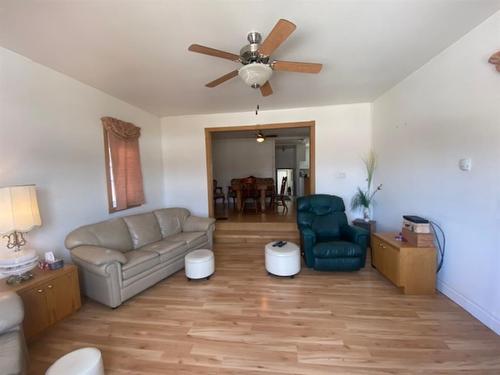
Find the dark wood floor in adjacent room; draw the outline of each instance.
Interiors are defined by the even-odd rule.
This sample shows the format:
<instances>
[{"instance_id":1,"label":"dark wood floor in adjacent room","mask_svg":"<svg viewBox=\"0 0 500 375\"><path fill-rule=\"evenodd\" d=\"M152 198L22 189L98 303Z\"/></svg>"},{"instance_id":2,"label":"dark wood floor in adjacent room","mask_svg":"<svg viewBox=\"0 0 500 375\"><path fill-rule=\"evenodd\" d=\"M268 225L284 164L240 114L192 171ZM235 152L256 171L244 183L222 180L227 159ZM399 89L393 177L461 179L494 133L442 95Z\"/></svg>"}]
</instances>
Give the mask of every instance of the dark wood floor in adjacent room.
<instances>
[{"instance_id":1,"label":"dark wood floor in adjacent room","mask_svg":"<svg viewBox=\"0 0 500 375\"><path fill-rule=\"evenodd\" d=\"M87 301L79 312L49 330L37 341L30 345L31 374L42 374L51 363L67 352L84 346L96 346L102 351L107 374L386 374L500 374L500 338L458 306L442 295L428 296L405 296L368 265L363 271L352 273L325 273L304 269L295 279L270 277L265 273L262 246L221 244L216 246L216 274L208 281L187 281L182 271L133 298L117 309L113 310L93 302Z\"/></svg>"}]
</instances>

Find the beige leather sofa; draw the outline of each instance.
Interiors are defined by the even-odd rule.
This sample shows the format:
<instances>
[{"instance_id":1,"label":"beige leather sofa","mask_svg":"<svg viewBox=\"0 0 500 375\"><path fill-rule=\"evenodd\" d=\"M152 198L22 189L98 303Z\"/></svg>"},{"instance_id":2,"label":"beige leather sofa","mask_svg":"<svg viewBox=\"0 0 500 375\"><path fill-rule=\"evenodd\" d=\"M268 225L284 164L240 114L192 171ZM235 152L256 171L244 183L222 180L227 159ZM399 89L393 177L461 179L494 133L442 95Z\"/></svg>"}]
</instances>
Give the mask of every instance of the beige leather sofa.
<instances>
[{"instance_id":1,"label":"beige leather sofa","mask_svg":"<svg viewBox=\"0 0 500 375\"><path fill-rule=\"evenodd\" d=\"M73 262L79 266L81 280L85 294L92 299L114 308L120 305L121 303L184 267L184 256L190 251L201 248L212 248L215 219L191 216L187 209L179 208L166 208L143 214L123 217L81 227L70 233L66 238L65 245L71 252Z\"/></svg>"},{"instance_id":2,"label":"beige leather sofa","mask_svg":"<svg viewBox=\"0 0 500 375\"><path fill-rule=\"evenodd\" d=\"M25 374L27 353L25 342L22 330L22 323L24 315L23 303L20 297L16 294L12 292L0 293L0 374L7 374L11 375L18 374Z\"/></svg>"}]
</instances>

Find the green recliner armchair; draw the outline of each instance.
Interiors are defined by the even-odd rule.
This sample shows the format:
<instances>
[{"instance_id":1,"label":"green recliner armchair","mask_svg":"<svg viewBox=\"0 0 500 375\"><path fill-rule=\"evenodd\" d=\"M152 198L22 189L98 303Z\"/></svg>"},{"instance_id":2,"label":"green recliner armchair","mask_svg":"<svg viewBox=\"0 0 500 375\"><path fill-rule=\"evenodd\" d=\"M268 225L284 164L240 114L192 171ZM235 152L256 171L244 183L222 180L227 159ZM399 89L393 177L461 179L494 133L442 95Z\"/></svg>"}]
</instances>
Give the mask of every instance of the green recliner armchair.
<instances>
[{"instance_id":1,"label":"green recliner armchair","mask_svg":"<svg viewBox=\"0 0 500 375\"><path fill-rule=\"evenodd\" d=\"M333 195L319 194L297 198L297 222L301 238L301 245L304 252L306 265L317 270L334 271L355 271L365 266L366 252L369 241L369 235L367 231L361 228L348 225L343 199Z\"/></svg>"}]
</instances>

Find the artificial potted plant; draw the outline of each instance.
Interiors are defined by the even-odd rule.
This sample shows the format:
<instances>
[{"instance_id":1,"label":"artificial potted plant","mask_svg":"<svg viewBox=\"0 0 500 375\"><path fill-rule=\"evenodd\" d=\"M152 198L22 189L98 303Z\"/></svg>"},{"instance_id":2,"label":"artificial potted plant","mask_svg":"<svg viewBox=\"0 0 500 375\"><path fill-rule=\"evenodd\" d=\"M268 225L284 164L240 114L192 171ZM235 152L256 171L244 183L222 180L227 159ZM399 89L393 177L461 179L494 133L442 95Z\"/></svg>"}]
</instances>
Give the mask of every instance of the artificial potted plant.
<instances>
[{"instance_id":1,"label":"artificial potted plant","mask_svg":"<svg viewBox=\"0 0 500 375\"><path fill-rule=\"evenodd\" d=\"M365 221L370 221L370 211L373 204L373 199L376 193L382 188L382 184L378 185L373 191L372 188L372 184L374 172L376 168L376 157L372 150L366 159L363 159L365 166L367 174L367 186L365 190L359 187L358 187L356 192L351 201L351 206L352 210L356 210L363 209L363 217Z\"/></svg>"}]
</instances>

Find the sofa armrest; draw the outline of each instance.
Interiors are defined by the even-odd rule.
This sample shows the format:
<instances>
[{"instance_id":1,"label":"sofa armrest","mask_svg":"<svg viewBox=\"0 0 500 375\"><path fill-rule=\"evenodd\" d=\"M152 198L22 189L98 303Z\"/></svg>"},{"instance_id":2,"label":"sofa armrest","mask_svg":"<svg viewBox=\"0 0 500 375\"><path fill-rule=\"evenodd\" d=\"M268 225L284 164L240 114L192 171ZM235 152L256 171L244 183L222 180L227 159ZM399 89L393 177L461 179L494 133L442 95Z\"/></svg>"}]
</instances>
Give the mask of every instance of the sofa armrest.
<instances>
[{"instance_id":1,"label":"sofa armrest","mask_svg":"<svg viewBox=\"0 0 500 375\"><path fill-rule=\"evenodd\" d=\"M96 266L100 266L106 264L117 262L123 264L127 262L127 259L123 253L119 251L101 247L85 245L76 247L71 250L71 255L85 262Z\"/></svg>"},{"instance_id":2,"label":"sofa armrest","mask_svg":"<svg viewBox=\"0 0 500 375\"><path fill-rule=\"evenodd\" d=\"M21 299L16 293L12 292L5 292L0 294L0 334L10 331L15 328L21 324L23 320L24 314L23 304Z\"/></svg>"},{"instance_id":3,"label":"sofa armrest","mask_svg":"<svg viewBox=\"0 0 500 375\"><path fill-rule=\"evenodd\" d=\"M215 223L215 219L211 218L200 217L194 216L189 216L184 222L182 228L183 232L187 232L206 231L210 230L212 225Z\"/></svg>"},{"instance_id":4,"label":"sofa armrest","mask_svg":"<svg viewBox=\"0 0 500 375\"><path fill-rule=\"evenodd\" d=\"M358 244L364 251L368 247L369 241L369 232L362 228L354 226L344 225L340 227L342 238L351 242Z\"/></svg>"},{"instance_id":5,"label":"sofa armrest","mask_svg":"<svg viewBox=\"0 0 500 375\"><path fill-rule=\"evenodd\" d=\"M299 230L305 258L306 265L309 267L313 267L314 263L314 258L313 249L316 243L316 234L311 228L307 227L300 227Z\"/></svg>"}]
</instances>

